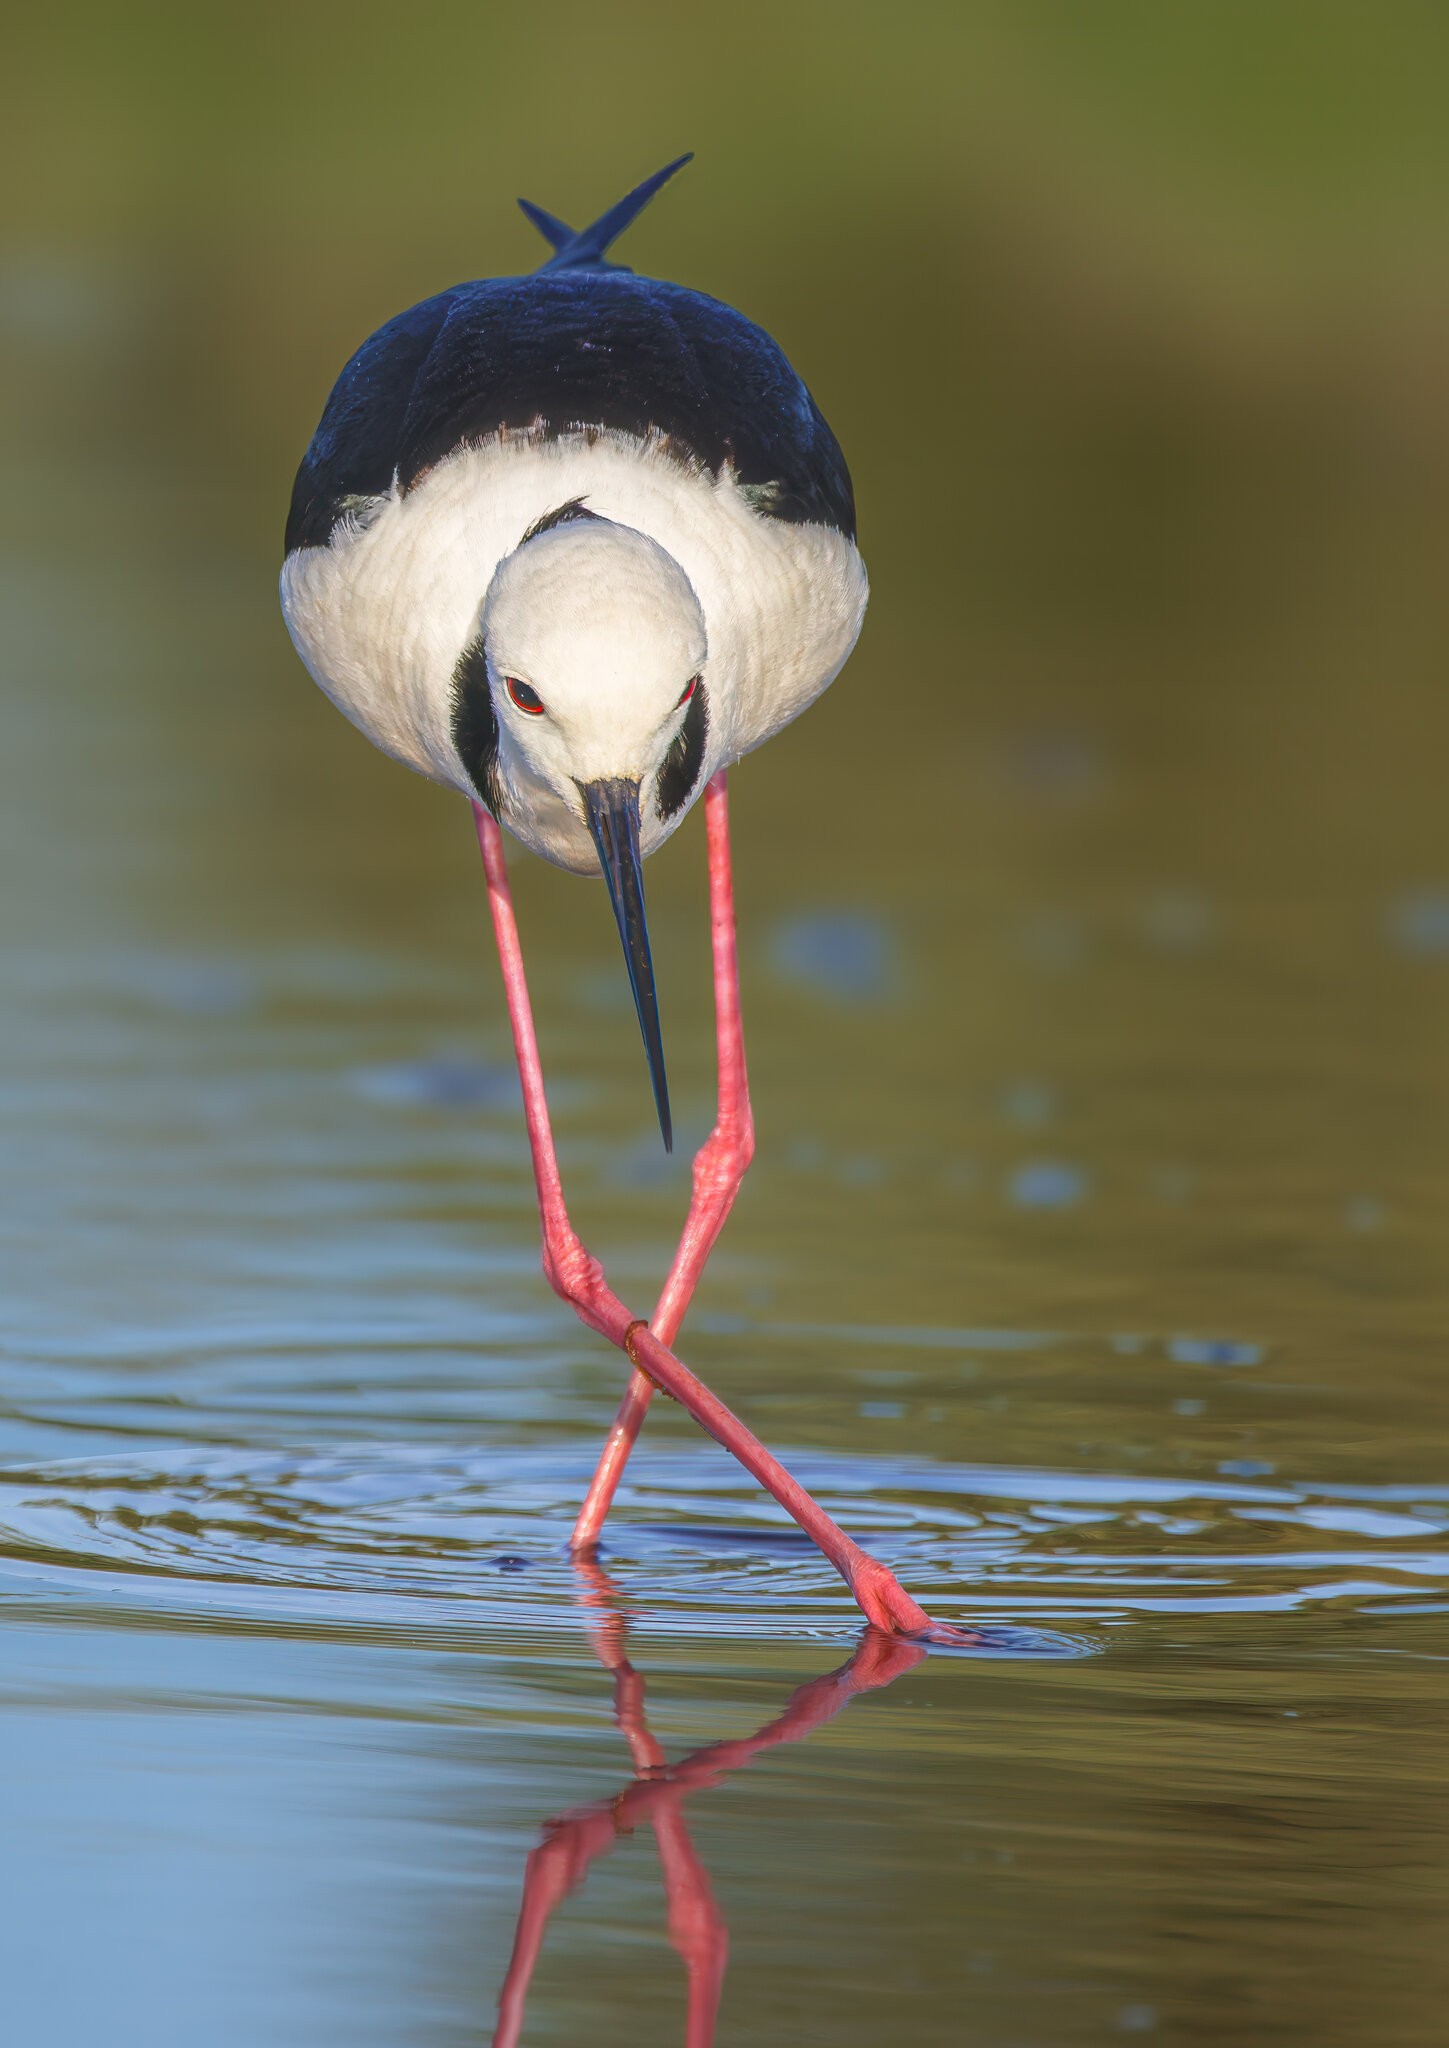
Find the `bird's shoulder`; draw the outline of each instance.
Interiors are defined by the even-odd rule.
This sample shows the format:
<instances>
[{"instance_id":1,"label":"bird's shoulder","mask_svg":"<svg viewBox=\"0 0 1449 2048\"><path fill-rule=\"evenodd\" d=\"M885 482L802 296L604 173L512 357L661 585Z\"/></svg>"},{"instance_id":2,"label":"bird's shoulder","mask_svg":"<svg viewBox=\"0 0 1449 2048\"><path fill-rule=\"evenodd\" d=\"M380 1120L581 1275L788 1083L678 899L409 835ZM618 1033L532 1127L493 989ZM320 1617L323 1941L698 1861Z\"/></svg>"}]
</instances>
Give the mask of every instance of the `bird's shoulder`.
<instances>
[{"instance_id":1,"label":"bird's shoulder","mask_svg":"<svg viewBox=\"0 0 1449 2048\"><path fill-rule=\"evenodd\" d=\"M850 477L840 447L805 385L771 336L735 308L689 288L616 270L567 270L462 284L422 302L383 325L349 360L333 390L297 477L286 535L287 550L325 544L348 514L395 487L406 492L454 452L513 429L559 435L594 428L663 441L683 459L721 473L727 466L762 515L796 524L822 523L854 539L855 515Z\"/></svg>"}]
</instances>

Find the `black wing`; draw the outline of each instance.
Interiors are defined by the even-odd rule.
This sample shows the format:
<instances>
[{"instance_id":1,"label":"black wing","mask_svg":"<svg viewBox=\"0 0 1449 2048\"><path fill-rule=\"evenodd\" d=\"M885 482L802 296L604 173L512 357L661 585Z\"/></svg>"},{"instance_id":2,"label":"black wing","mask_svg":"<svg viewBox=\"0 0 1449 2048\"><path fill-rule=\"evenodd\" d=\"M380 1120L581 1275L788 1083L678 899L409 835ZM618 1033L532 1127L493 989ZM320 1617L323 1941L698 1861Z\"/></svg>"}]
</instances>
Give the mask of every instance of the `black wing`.
<instances>
[{"instance_id":1,"label":"black wing","mask_svg":"<svg viewBox=\"0 0 1449 2048\"><path fill-rule=\"evenodd\" d=\"M510 427L560 435L585 426L664 436L681 456L719 473L729 464L742 485L756 489L759 512L791 523L822 522L854 539L855 513L850 477L841 450L804 384L770 336L727 305L681 287L614 270L567 269L461 285L403 313L370 337L341 373L297 477L286 534L286 550L325 544L347 512L398 484L405 492L456 449Z\"/></svg>"}]
</instances>

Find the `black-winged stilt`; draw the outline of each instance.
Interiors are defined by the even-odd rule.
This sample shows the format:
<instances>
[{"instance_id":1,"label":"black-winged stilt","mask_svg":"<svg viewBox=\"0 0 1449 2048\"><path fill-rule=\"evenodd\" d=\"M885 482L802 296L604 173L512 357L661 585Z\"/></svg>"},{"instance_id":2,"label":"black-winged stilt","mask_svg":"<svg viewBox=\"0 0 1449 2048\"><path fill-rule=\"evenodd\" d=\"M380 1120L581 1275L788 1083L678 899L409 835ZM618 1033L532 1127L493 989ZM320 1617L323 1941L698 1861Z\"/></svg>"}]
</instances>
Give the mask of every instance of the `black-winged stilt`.
<instances>
[{"instance_id":1,"label":"black-winged stilt","mask_svg":"<svg viewBox=\"0 0 1449 2048\"><path fill-rule=\"evenodd\" d=\"M468 797L475 813L523 1088L549 1281L587 1323L626 1351L635 1369L574 1532L575 1552L591 1552L655 1386L673 1395L808 1530L879 1627L960 1641L959 1632L934 1624L883 1565L862 1552L668 1348L754 1151L737 978L725 769L801 712L831 682L855 644L868 597L845 458L807 389L770 336L724 303L609 262L609 246L688 157L680 157L578 234L535 205L519 202L554 250L537 273L457 285L397 316L365 342L340 374L297 476L287 528L281 604L297 650L322 690L385 752ZM557 1169L499 826L558 866L603 874L620 932L666 1147L672 1132L640 869L705 793L719 1060L718 1121L695 1161L693 1203L654 1317L639 1319L615 1296L569 1224Z\"/></svg>"}]
</instances>

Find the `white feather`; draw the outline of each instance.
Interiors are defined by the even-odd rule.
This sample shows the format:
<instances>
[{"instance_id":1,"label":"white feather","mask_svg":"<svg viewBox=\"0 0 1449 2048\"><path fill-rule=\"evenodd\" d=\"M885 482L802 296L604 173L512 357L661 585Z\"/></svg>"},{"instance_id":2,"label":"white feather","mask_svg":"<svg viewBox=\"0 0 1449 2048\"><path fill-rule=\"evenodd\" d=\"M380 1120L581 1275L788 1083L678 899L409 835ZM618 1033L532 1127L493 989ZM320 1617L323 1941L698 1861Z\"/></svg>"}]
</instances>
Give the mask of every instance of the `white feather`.
<instances>
[{"instance_id":1,"label":"white feather","mask_svg":"<svg viewBox=\"0 0 1449 2048\"><path fill-rule=\"evenodd\" d=\"M837 674L858 637L867 597L865 568L853 543L826 526L790 524L759 513L733 479L686 466L662 443L609 432L551 438L532 432L499 435L454 453L405 494L395 489L343 523L328 545L294 551L281 572L282 606L295 646L316 682L381 749L432 779L477 797L451 736L454 670L478 630L493 578L538 518L577 497L602 518L649 538L677 564L702 613L710 719L705 762L695 795L710 775L760 744L806 708ZM647 608L623 606L619 660L610 663L576 774L639 772L628 756L640 722L628 697L632 674L683 649L684 605L658 612L659 631L643 635ZM597 864L584 823L551 772L507 742L512 728L501 715L506 825L527 844L559 864L590 872ZM661 822L651 804L644 817L643 850L653 851L685 814ZM623 580L647 563L624 549L608 556ZM538 645L559 645L557 621L539 616ZM622 755L609 766L607 739L611 708ZM543 677L524 677L546 697Z\"/></svg>"}]
</instances>

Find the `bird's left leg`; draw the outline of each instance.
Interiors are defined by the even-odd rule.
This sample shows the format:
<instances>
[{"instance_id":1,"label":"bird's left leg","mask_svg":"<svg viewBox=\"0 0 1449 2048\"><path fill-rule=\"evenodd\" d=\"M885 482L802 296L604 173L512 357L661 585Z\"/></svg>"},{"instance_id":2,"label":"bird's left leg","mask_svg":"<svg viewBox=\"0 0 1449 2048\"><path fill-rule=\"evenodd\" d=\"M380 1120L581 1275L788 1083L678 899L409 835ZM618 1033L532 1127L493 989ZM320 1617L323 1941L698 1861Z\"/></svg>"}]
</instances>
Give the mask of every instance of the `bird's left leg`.
<instances>
[{"instance_id":1,"label":"bird's left leg","mask_svg":"<svg viewBox=\"0 0 1449 2048\"><path fill-rule=\"evenodd\" d=\"M712 950L717 1034L718 1102L716 1123L694 1160L692 1201L675 1257L649 1326L665 1345L671 1346L754 1153L754 1132L743 1041L728 815L726 775L722 769L707 785L704 798L708 855ZM573 1531L571 1547L579 1557L592 1554L655 1390L649 1375L634 1367Z\"/></svg>"}]
</instances>

